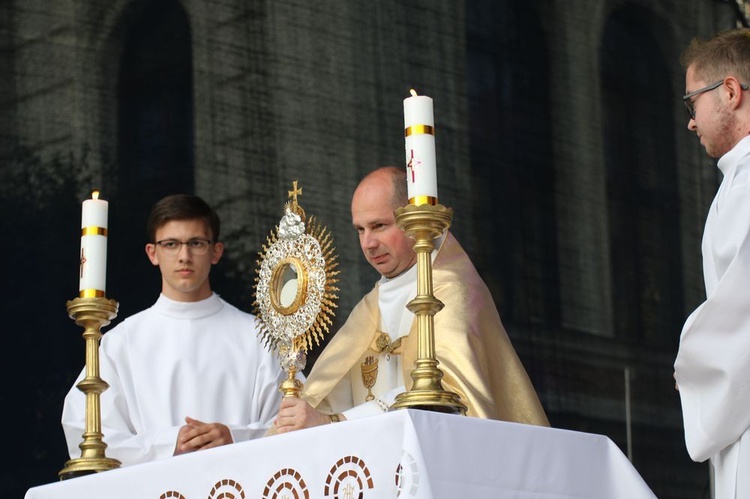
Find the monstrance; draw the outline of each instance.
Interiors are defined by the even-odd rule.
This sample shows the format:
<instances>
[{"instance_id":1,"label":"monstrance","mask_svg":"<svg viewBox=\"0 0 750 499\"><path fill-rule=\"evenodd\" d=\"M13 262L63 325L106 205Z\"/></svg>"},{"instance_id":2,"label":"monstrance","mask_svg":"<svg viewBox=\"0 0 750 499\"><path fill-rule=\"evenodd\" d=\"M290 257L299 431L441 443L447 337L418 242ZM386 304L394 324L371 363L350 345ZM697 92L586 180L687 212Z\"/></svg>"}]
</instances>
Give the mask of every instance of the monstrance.
<instances>
[{"instance_id":1,"label":"monstrance","mask_svg":"<svg viewBox=\"0 0 750 499\"><path fill-rule=\"evenodd\" d=\"M303 384L296 378L296 373L304 368L307 353L314 343L318 345L332 323L339 288L335 286L339 272L337 257L330 232L312 216L308 219L296 198L303 193L295 179L292 191L288 191L289 200L284 204L284 214L275 229L271 231L259 255L253 307L259 326L259 333L265 344L277 353L281 365L288 377L278 388L286 396L298 396Z\"/></svg>"}]
</instances>

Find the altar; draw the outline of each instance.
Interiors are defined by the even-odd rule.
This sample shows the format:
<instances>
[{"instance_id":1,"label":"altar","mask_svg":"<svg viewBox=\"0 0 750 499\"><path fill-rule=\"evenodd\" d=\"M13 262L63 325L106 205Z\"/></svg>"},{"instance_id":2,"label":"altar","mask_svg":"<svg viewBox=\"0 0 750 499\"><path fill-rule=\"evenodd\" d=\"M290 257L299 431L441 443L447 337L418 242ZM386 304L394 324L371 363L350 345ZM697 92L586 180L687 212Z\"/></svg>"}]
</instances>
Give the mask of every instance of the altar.
<instances>
[{"instance_id":1,"label":"altar","mask_svg":"<svg viewBox=\"0 0 750 499\"><path fill-rule=\"evenodd\" d=\"M343 422L226 446L139 465L130 466L31 488L24 499L142 499L339 498L415 498L612 499L656 498L654 494L615 444L607 436L416 410L398 410L378 416Z\"/></svg>"}]
</instances>

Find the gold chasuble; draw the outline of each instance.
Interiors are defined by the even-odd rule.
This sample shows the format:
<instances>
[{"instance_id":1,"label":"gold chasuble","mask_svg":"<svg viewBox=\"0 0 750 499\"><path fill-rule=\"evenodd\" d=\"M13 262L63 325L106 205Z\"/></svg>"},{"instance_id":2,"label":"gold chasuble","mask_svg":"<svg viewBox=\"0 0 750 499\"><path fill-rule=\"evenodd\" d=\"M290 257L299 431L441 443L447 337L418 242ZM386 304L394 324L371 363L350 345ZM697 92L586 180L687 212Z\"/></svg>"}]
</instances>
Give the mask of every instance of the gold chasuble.
<instances>
[{"instance_id":1,"label":"gold chasuble","mask_svg":"<svg viewBox=\"0 0 750 499\"><path fill-rule=\"evenodd\" d=\"M467 416L547 426L548 420L535 391L506 333L490 293L465 252L452 234L448 233L433 262L433 292L435 297L445 304L444 308L434 316L435 329L435 350L439 368L444 374L442 381L444 389L457 393L468 407ZM301 396L313 406L324 412L341 412L352 407L332 407L326 396L355 369L359 372L361 357L374 345L381 321L377 286L356 305L342 329L335 334L317 360L306 380ZM403 373L404 385L409 389L412 383L410 375L417 357L417 321L413 320L409 335L402 339Z\"/></svg>"}]
</instances>

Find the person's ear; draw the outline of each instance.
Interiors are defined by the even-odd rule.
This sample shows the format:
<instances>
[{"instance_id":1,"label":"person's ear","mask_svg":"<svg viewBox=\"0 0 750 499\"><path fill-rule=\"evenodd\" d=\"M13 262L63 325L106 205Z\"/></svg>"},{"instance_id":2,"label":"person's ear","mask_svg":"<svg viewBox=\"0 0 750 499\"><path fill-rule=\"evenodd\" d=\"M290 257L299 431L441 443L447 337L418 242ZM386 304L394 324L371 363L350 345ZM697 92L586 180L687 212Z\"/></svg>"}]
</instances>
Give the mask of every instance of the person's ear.
<instances>
[{"instance_id":1,"label":"person's ear","mask_svg":"<svg viewBox=\"0 0 750 499\"><path fill-rule=\"evenodd\" d=\"M743 92L744 90L743 85L736 77L732 76L728 76L725 80L725 86L727 90L728 101L732 109L738 108L742 102L743 98Z\"/></svg>"},{"instance_id":2,"label":"person's ear","mask_svg":"<svg viewBox=\"0 0 750 499\"><path fill-rule=\"evenodd\" d=\"M222 242L216 242L215 244L214 242L214 247L213 256L211 262L213 264L217 264L221 258L223 254L224 246Z\"/></svg>"},{"instance_id":3,"label":"person's ear","mask_svg":"<svg viewBox=\"0 0 750 499\"><path fill-rule=\"evenodd\" d=\"M154 266L158 266L159 264L158 256L156 252L156 245L152 243L147 243L145 247L145 251L149 259Z\"/></svg>"}]
</instances>

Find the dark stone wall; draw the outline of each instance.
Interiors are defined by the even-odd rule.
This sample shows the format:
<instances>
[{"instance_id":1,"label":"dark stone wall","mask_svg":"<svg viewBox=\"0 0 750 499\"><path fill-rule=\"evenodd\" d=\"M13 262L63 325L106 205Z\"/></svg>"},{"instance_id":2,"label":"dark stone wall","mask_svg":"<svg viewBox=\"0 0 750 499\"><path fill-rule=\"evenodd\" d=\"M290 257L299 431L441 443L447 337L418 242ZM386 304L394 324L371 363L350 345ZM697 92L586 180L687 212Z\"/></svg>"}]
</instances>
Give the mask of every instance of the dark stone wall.
<instances>
[{"instance_id":1,"label":"dark stone wall","mask_svg":"<svg viewBox=\"0 0 750 499\"><path fill-rule=\"evenodd\" d=\"M7 355L21 356L22 372L4 363L11 396L5 405L10 443L2 472L5 496L20 496L29 487L53 481L67 459L59 421L63 397L85 361L81 330L66 317L65 302L75 297L81 201L96 187L111 204L108 296L120 302L119 321L155 301L160 279L143 254L145 215L163 193L192 190L214 204L222 217L226 256L213 272L212 286L229 301L250 312L258 251L278 221L294 179L304 188L299 203L332 231L342 271L336 327L377 277L362 257L350 221L349 198L360 177L380 164L404 164L402 102L411 87L434 99L440 202L455 209L452 228L492 290L504 322L555 427L605 434L621 447L659 498L707 497L708 467L690 462L683 444L679 398L672 385L672 366L682 321L703 298L699 243L705 214L720 178L688 130L680 99L685 81L677 57L693 36L707 36L736 22L731 7L707 0L477 1L399 1L357 2L164 0L160 1L14 0L0 6L0 229L11 255L1 311L6 320Z\"/></svg>"}]
</instances>

